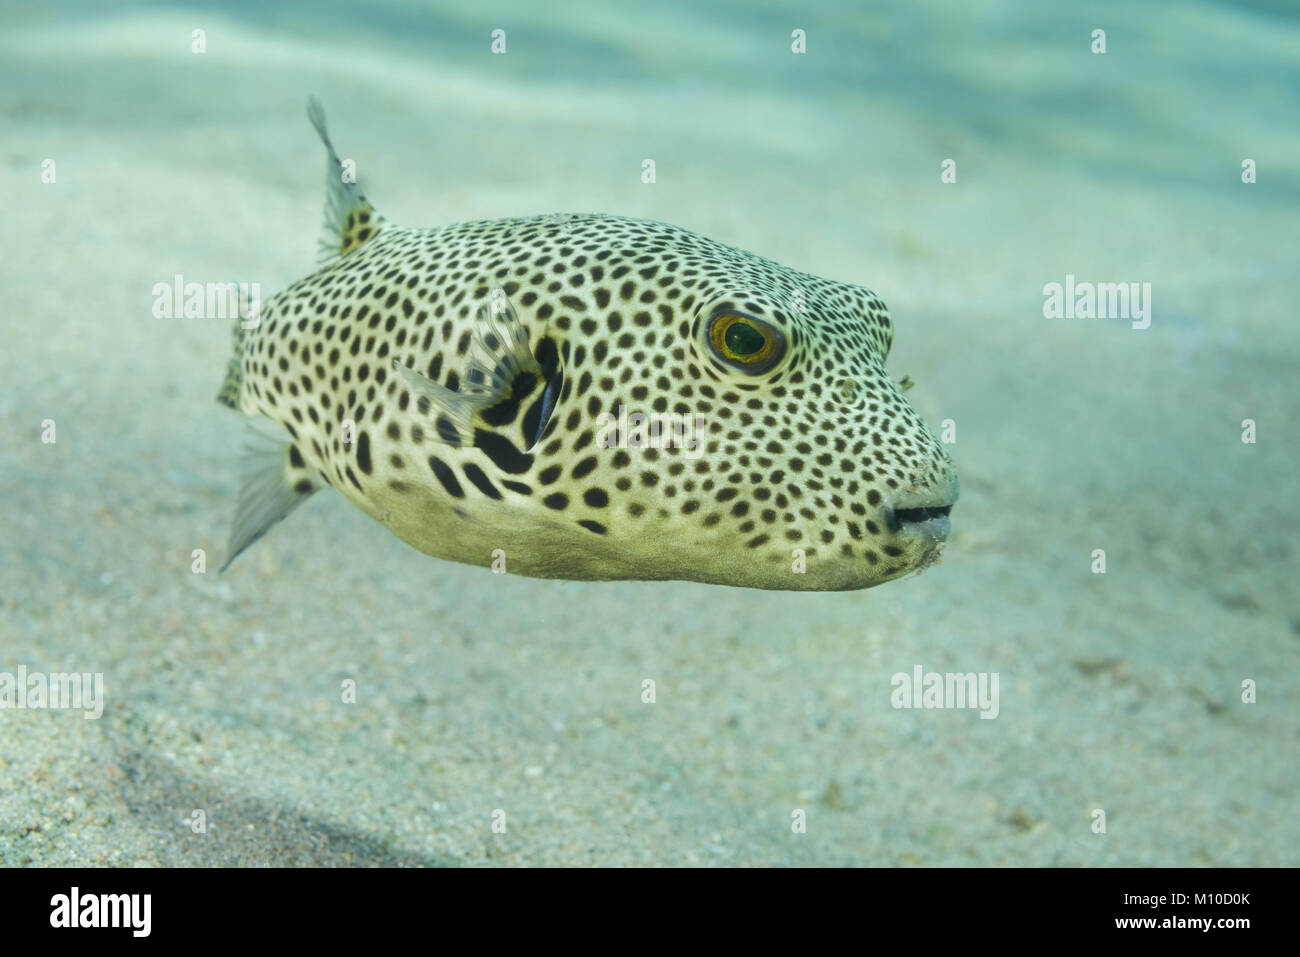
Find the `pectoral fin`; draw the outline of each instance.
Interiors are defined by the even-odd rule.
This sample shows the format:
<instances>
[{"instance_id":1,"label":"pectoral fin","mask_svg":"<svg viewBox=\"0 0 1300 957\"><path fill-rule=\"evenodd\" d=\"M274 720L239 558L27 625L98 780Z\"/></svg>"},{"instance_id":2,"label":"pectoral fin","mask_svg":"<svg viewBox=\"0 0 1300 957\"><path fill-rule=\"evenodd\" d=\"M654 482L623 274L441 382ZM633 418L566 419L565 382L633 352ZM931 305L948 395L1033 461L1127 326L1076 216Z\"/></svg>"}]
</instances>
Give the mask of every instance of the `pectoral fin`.
<instances>
[{"instance_id":1,"label":"pectoral fin","mask_svg":"<svg viewBox=\"0 0 1300 957\"><path fill-rule=\"evenodd\" d=\"M530 349L528 332L507 299L500 295L479 309L469 351L469 365L458 391L449 389L404 366L394 358L392 367L405 387L410 390L416 410L432 419L436 438L451 446L473 446L477 430L490 431L498 427L490 412L533 391L544 378L542 366Z\"/></svg>"}]
</instances>

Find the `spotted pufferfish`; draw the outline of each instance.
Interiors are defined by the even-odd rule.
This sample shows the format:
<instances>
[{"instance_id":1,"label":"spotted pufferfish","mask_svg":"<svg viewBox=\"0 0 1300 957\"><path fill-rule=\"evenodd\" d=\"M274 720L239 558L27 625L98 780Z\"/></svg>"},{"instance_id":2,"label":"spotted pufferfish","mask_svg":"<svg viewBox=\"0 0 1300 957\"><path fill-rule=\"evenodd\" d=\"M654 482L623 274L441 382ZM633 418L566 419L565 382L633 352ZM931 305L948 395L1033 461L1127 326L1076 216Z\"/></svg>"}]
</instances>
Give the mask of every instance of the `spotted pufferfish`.
<instances>
[{"instance_id":1,"label":"spotted pufferfish","mask_svg":"<svg viewBox=\"0 0 1300 957\"><path fill-rule=\"evenodd\" d=\"M402 540L428 555L535 577L584 580L682 580L765 589L848 590L875 586L933 564L946 535L959 486L951 459L883 368L894 334L884 303L867 288L812 276L668 224L606 215L535 216L421 229L398 227L378 214L334 151L319 103L312 99L307 112L328 153L325 254L319 268L260 306L255 323L240 320L219 403L282 425L289 438L248 458L225 565L321 487L331 486Z\"/></svg>"}]
</instances>

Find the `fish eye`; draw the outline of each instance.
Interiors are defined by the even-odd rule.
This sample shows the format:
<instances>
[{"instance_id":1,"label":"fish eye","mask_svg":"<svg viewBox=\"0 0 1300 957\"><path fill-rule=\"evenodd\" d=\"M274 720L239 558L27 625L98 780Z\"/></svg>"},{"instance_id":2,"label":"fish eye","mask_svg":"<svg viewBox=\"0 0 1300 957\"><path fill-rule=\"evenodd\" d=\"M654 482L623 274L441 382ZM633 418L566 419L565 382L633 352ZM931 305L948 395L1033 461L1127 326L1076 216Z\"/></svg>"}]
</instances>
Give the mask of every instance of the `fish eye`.
<instances>
[{"instance_id":1,"label":"fish eye","mask_svg":"<svg viewBox=\"0 0 1300 957\"><path fill-rule=\"evenodd\" d=\"M708 340L713 353L725 363L751 373L759 373L771 368L785 353L785 339L777 328L768 323L750 316L734 312L724 311L715 316L710 322L708 329Z\"/></svg>"}]
</instances>

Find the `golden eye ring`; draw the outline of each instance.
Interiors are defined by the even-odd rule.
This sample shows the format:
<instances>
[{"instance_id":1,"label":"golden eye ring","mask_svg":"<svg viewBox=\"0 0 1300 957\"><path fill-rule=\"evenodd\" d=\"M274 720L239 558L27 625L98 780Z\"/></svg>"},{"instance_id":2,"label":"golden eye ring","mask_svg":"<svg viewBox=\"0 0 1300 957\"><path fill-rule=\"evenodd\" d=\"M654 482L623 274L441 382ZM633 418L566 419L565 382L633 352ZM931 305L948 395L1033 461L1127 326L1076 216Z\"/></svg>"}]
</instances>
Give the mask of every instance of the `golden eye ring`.
<instances>
[{"instance_id":1,"label":"golden eye ring","mask_svg":"<svg viewBox=\"0 0 1300 957\"><path fill-rule=\"evenodd\" d=\"M715 356L726 364L746 372L757 374L772 368L786 352L786 339L775 326L754 317L732 311L722 311L711 319L708 328L708 342Z\"/></svg>"}]
</instances>

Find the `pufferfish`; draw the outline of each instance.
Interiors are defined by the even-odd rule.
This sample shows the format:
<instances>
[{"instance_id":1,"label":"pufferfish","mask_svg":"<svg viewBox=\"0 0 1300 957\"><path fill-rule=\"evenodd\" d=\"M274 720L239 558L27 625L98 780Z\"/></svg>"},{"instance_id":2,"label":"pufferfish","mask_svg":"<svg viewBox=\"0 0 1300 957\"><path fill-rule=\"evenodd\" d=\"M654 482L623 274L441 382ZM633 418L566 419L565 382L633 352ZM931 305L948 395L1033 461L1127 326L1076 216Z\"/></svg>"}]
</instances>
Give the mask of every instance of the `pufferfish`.
<instances>
[{"instance_id":1,"label":"pufferfish","mask_svg":"<svg viewBox=\"0 0 1300 957\"><path fill-rule=\"evenodd\" d=\"M261 305L253 321L236 322L235 347L218 402L283 426L287 440L248 459L226 564L315 492L329 485L408 544L428 555L533 577L584 580L681 580L764 589L849 590L875 586L935 562L959 488L952 460L884 369L894 332L884 302L864 287L815 277L675 226L607 215L534 216L420 229L397 226L378 214L332 147L320 105L312 99L307 112L328 153L325 257L318 269Z\"/></svg>"}]
</instances>

